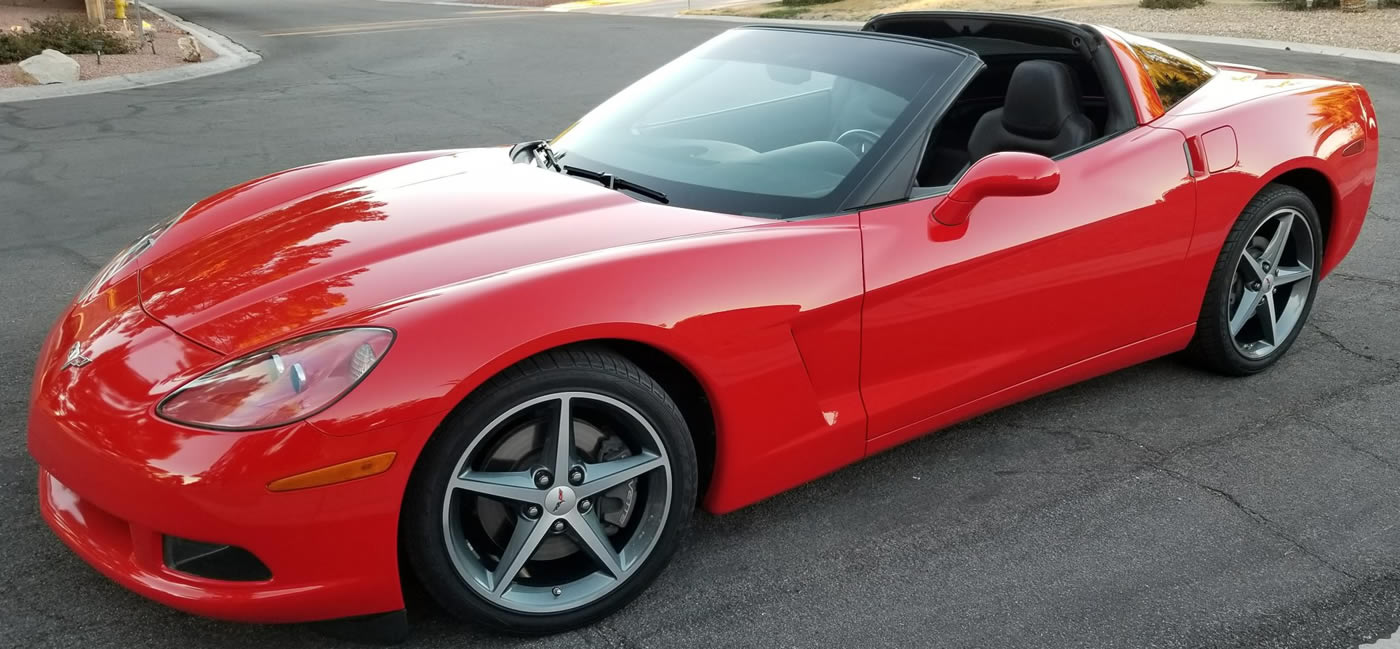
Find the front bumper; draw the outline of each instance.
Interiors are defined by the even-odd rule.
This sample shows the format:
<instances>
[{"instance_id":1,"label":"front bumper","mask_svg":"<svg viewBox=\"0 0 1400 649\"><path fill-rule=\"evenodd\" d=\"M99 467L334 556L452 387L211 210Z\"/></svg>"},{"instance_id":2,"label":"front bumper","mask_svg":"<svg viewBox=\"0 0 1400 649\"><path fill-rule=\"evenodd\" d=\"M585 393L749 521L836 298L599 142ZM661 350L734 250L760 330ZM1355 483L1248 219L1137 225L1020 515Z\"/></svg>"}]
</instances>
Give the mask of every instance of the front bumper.
<instances>
[{"instance_id":1,"label":"front bumper","mask_svg":"<svg viewBox=\"0 0 1400 649\"><path fill-rule=\"evenodd\" d=\"M66 544L109 578L142 595L179 609L215 618L256 622L298 622L374 614L403 608L397 561L398 509L415 454L399 448L406 440L423 439L431 421L384 426L354 436L330 436L305 422L267 431L226 433L187 428L156 418L152 409L159 396L219 358L175 334L134 307L123 307L115 297L104 307L105 317L85 319L106 324L85 327L81 304L55 328L41 353L28 421L29 449L40 465L39 490L42 517ZM166 535L207 543L234 545L253 553L269 570L272 578L259 581L223 581L177 571L166 565L163 540ZM265 488L274 479L391 450L401 451L388 472L359 480L297 491L274 493ZM74 340L81 340L92 362L82 367L63 366Z\"/></svg>"}]
</instances>

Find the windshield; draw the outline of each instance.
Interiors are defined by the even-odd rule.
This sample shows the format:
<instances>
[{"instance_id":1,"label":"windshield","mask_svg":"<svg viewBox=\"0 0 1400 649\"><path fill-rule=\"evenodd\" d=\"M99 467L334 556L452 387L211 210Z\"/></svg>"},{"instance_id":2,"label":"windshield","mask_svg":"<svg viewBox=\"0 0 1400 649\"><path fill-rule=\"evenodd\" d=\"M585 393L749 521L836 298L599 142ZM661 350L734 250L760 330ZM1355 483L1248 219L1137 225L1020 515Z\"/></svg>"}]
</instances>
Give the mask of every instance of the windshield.
<instances>
[{"instance_id":1,"label":"windshield","mask_svg":"<svg viewBox=\"0 0 1400 649\"><path fill-rule=\"evenodd\" d=\"M564 164L609 173L663 192L673 205L742 215L783 218L835 212L852 188L932 92L939 88L965 57L960 53L908 42L860 34L749 28L728 31L650 74L590 112L552 143Z\"/></svg>"}]
</instances>

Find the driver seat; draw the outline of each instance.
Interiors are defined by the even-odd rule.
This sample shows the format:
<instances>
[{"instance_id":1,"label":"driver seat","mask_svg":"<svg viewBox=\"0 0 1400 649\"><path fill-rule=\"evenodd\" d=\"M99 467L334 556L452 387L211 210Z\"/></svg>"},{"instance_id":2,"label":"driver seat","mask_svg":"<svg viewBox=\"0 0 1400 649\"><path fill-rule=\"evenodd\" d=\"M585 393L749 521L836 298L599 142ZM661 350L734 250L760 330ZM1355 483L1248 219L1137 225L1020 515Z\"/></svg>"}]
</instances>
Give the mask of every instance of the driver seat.
<instances>
[{"instance_id":1,"label":"driver seat","mask_svg":"<svg viewBox=\"0 0 1400 649\"><path fill-rule=\"evenodd\" d=\"M968 150L973 162L995 152L1014 151L1033 153L1051 157L1067 152L1091 142L1095 138L1093 122L1080 110L1080 91L1073 71L1067 64L1045 60L1031 60L1020 63L1013 72L1003 107L985 113L976 124L969 139Z\"/></svg>"}]
</instances>

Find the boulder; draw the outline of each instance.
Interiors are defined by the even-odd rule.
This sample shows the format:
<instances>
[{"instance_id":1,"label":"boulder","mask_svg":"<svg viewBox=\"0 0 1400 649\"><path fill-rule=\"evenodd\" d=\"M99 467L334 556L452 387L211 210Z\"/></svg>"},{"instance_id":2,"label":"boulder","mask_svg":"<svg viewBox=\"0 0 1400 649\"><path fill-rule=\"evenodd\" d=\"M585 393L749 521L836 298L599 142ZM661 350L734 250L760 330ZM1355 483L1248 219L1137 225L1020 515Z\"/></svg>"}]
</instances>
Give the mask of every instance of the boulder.
<instances>
[{"instance_id":1,"label":"boulder","mask_svg":"<svg viewBox=\"0 0 1400 649\"><path fill-rule=\"evenodd\" d=\"M75 60L55 50L45 49L42 53L19 62L15 75L18 81L23 84L38 85L73 82L79 80L80 66Z\"/></svg>"},{"instance_id":2,"label":"boulder","mask_svg":"<svg viewBox=\"0 0 1400 649\"><path fill-rule=\"evenodd\" d=\"M177 40L177 45L184 61L193 63L202 61L202 52L198 40L190 36L182 37Z\"/></svg>"}]
</instances>

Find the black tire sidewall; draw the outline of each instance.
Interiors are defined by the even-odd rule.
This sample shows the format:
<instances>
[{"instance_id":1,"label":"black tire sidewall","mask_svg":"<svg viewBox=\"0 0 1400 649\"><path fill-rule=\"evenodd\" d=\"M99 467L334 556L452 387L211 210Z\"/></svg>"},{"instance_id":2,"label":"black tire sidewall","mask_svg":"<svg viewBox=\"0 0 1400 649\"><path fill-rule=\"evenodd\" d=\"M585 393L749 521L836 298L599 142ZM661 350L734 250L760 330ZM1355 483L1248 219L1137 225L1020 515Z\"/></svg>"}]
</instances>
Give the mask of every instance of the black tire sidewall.
<instances>
[{"instance_id":1,"label":"black tire sidewall","mask_svg":"<svg viewBox=\"0 0 1400 649\"><path fill-rule=\"evenodd\" d=\"M1324 243L1319 216L1312 202L1300 191L1291 187L1275 185L1250 204L1235 225L1227 239L1229 243L1222 252L1222 261L1213 277L1203 318L1214 318L1209 331L1214 339L1201 341L1209 347L1203 351L1214 358L1216 369L1232 374L1245 375L1257 373L1276 363L1291 347L1304 328L1317 297L1318 278ZM1253 233L1274 213L1283 208L1292 208L1299 212L1313 240L1313 258L1310 266L1314 271L1313 283L1296 325L1284 340L1267 356L1257 359L1246 356L1236 347L1233 337L1229 332L1228 312L1229 296L1235 273L1235 265L1250 243Z\"/></svg>"},{"instance_id":2,"label":"black tire sidewall","mask_svg":"<svg viewBox=\"0 0 1400 649\"><path fill-rule=\"evenodd\" d=\"M449 415L420 456L407 490L402 525L402 549L424 587L440 605L457 617L507 633L530 635L555 633L583 626L617 611L637 596L658 577L679 545L696 504L697 466L693 443L684 419L671 399L639 369L619 357L603 354L608 362L601 366L555 366L541 371L490 382ZM484 428L503 412L527 400L557 391L591 391L620 400L646 417L660 437L670 461L672 476L671 507L664 527L645 562L619 587L597 600L572 611L550 614L527 614L504 609L481 598L459 577L447 550L442 529L441 508L452 472L472 441L486 432Z\"/></svg>"}]
</instances>

